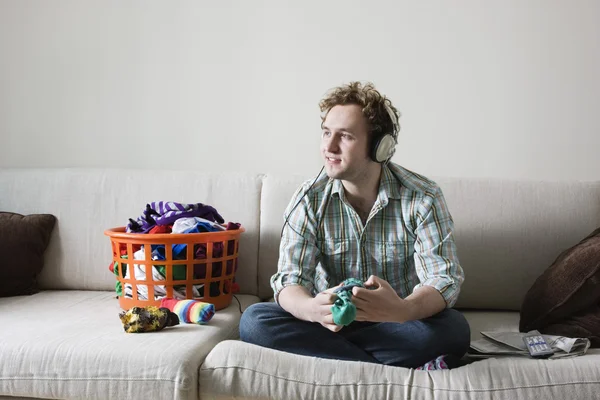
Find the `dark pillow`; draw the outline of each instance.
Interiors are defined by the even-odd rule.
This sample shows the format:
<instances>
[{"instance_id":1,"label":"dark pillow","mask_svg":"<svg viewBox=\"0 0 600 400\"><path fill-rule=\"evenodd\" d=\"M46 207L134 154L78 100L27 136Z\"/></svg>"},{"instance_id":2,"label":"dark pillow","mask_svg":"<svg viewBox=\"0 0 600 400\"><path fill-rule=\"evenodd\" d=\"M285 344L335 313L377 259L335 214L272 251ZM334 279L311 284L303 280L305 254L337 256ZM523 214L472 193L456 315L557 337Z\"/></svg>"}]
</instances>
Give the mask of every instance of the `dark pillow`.
<instances>
[{"instance_id":1,"label":"dark pillow","mask_svg":"<svg viewBox=\"0 0 600 400\"><path fill-rule=\"evenodd\" d=\"M559 334L563 332L566 337L568 332L588 332L585 337L594 338L600 336L600 320L597 315L600 302L600 227L579 243L561 253L555 261L535 282L525 296L520 312L520 331L525 332L536 329L543 333L550 333ZM560 326L565 327L570 326L568 331Z\"/></svg>"},{"instance_id":2,"label":"dark pillow","mask_svg":"<svg viewBox=\"0 0 600 400\"><path fill-rule=\"evenodd\" d=\"M44 258L44 253L49 243L52 231L56 221L56 217L48 214L23 215L9 212L0 212L0 297L32 294L38 292L37 277L43 268Z\"/></svg>"}]
</instances>

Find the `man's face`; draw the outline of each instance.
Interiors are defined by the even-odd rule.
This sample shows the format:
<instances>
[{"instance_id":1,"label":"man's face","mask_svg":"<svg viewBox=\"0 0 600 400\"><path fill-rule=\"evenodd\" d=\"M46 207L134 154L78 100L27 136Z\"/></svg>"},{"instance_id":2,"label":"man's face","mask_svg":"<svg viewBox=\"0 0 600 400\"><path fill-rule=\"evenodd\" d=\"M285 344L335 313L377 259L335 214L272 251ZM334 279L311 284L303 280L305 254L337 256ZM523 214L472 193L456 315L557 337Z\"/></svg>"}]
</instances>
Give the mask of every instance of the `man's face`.
<instances>
[{"instance_id":1,"label":"man's face","mask_svg":"<svg viewBox=\"0 0 600 400\"><path fill-rule=\"evenodd\" d=\"M328 176L332 178L350 181L358 180L366 171L371 162L368 153L368 143L369 137L367 121L358 105L339 105L333 107L328 113L323 123L321 150Z\"/></svg>"}]
</instances>

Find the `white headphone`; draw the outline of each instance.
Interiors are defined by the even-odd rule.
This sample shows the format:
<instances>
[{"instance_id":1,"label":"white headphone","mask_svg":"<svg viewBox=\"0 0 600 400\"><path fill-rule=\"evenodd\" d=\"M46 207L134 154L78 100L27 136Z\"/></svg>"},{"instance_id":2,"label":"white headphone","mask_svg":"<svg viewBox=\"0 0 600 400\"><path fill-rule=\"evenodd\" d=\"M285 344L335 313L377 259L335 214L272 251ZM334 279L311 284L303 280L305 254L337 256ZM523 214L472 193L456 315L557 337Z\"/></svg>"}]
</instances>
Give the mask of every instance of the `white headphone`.
<instances>
[{"instance_id":1,"label":"white headphone","mask_svg":"<svg viewBox=\"0 0 600 400\"><path fill-rule=\"evenodd\" d=\"M393 129L391 133L387 133L375 141L373 142L370 154L371 159L376 162L381 163L389 161L395 152L395 147L397 143L397 138L399 130L398 118L394 112L388 104L384 101L384 106L392 122Z\"/></svg>"}]
</instances>

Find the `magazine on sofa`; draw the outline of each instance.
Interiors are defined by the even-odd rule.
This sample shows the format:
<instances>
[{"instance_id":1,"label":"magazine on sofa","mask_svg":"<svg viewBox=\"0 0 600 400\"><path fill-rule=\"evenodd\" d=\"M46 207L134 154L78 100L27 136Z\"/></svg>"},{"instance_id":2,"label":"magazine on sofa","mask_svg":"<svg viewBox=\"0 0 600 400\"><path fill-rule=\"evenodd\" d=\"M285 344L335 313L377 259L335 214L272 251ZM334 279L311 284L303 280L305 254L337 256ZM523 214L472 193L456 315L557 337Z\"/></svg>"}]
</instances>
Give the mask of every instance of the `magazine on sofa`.
<instances>
[{"instance_id":1,"label":"magazine on sofa","mask_svg":"<svg viewBox=\"0 0 600 400\"><path fill-rule=\"evenodd\" d=\"M467 356L474 358L483 358L509 356L519 356L530 357L522 337L532 333L541 334L537 331L532 331L528 333L516 332L486 331L481 331L484 338L471 342L470 349ZM560 336L542 334L545 340L555 353L548 359L556 359L574 357L582 355L586 353L590 346L590 340L586 338L571 338Z\"/></svg>"}]
</instances>

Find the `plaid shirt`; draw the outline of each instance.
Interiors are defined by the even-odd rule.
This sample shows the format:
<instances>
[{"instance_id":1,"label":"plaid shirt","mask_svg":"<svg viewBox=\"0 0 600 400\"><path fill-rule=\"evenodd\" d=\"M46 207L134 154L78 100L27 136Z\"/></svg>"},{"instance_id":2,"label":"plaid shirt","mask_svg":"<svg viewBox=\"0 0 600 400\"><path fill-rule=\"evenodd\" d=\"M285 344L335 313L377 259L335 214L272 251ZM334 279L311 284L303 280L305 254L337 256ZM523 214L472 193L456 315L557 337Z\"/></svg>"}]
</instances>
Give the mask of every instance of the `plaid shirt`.
<instances>
[{"instance_id":1,"label":"plaid shirt","mask_svg":"<svg viewBox=\"0 0 600 400\"><path fill-rule=\"evenodd\" d=\"M365 225L347 200L340 180L328 178L326 173L316 181L312 189L303 197L313 180L305 182L295 193L284 214L289 217L281 239L278 272L270 278L276 301L281 290L289 285L303 285L313 296L351 277L366 281L371 274L388 281L400 297L405 298L420 286L431 286L437 289L446 301L447 307L452 307L457 300L464 275L458 259L453 236L453 222L440 188L433 182L398 165L391 163L383 166L377 198Z\"/></svg>"}]
</instances>

